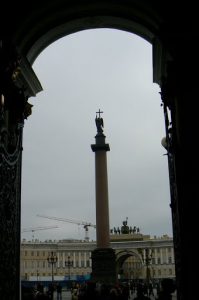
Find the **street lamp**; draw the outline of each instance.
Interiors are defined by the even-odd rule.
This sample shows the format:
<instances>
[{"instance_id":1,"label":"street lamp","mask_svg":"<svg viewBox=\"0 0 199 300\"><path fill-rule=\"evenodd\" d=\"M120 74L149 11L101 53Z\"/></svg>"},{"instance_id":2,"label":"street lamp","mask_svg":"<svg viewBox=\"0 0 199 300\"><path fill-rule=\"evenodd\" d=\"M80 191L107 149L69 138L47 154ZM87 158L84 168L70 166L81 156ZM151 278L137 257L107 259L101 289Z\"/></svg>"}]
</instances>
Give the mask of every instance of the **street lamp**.
<instances>
[{"instance_id":1,"label":"street lamp","mask_svg":"<svg viewBox=\"0 0 199 300\"><path fill-rule=\"evenodd\" d=\"M37 282L39 278L39 271L38 270L36 271L37 277Z\"/></svg>"},{"instance_id":2,"label":"street lamp","mask_svg":"<svg viewBox=\"0 0 199 300\"><path fill-rule=\"evenodd\" d=\"M69 274L69 281L70 279L70 270L72 266L73 268L73 262L70 258L70 257L69 255L67 261L65 261L65 266L69 267L68 268Z\"/></svg>"},{"instance_id":3,"label":"street lamp","mask_svg":"<svg viewBox=\"0 0 199 300\"><path fill-rule=\"evenodd\" d=\"M149 282L151 278L151 274L150 265L153 255L153 250L149 248L144 248L146 249L140 249L138 250L141 255L143 261L146 267L146 277L147 289L149 289ZM144 254L145 251L145 256Z\"/></svg>"},{"instance_id":4,"label":"street lamp","mask_svg":"<svg viewBox=\"0 0 199 300\"><path fill-rule=\"evenodd\" d=\"M146 269L146 273L147 283L149 286L149 281L151 277L151 271L149 267L150 264L152 259L152 254L153 256L152 250L151 250L148 248L146 248L145 251L146 255L145 259Z\"/></svg>"},{"instance_id":5,"label":"street lamp","mask_svg":"<svg viewBox=\"0 0 199 300\"><path fill-rule=\"evenodd\" d=\"M56 253L52 252L51 253L48 257L47 259L48 263L52 265L52 283L53 285L54 277L54 266L57 262L58 258L57 259Z\"/></svg>"}]
</instances>

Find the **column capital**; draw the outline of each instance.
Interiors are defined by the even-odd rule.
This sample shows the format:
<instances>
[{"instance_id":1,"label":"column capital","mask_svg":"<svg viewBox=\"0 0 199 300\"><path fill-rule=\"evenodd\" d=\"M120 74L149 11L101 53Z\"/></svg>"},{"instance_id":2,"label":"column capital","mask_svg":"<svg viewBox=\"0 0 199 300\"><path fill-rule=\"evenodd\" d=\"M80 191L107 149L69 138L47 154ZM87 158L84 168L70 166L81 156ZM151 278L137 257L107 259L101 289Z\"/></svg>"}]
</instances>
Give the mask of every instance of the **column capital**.
<instances>
[{"instance_id":1,"label":"column capital","mask_svg":"<svg viewBox=\"0 0 199 300\"><path fill-rule=\"evenodd\" d=\"M98 132L95 137L96 143L91 145L91 148L93 152L102 151L110 151L110 147L109 144L106 144L105 141L106 136L102 133L100 133Z\"/></svg>"},{"instance_id":2,"label":"column capital","mask_svg":"<svg viewBox=\"0 0 199 300\"><path fill-rule=\"evenodd\" d=\"M110 149L109 144L93 144L92 143L91 148L93 152L102 151L110 151Z\"/></svg>"}]
</instances>

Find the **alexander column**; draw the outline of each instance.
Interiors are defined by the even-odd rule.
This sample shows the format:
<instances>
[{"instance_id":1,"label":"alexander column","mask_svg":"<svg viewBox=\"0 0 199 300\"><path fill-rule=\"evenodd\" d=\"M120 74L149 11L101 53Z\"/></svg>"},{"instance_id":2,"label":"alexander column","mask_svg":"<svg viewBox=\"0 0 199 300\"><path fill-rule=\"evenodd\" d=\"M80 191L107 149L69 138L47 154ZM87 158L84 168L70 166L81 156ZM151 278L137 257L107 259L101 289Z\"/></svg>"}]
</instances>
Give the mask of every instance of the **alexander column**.
<instances>
[{"instance_id":1,"label":"alexander column","mask_svg":"<svg viewBox=\"0 0 199 300\"><path fill-rule=\"evenodd\" d=\"M92 151L95 152L95 174L96 196L96 233L97 247L92 253L92 279L95 281L99 281L107 283L116 283L116 271L115 252L110 246L110 239L109 216L108 189L107 161L106 151L110 151L109 144L105 144L105 136L103 133L103 126L104 128L103 120L100 116L102 112L99 110L96 114L95 120L97 129L97 133L95 137L96 143L91 146Z\"/></svg>"}]
</instances>

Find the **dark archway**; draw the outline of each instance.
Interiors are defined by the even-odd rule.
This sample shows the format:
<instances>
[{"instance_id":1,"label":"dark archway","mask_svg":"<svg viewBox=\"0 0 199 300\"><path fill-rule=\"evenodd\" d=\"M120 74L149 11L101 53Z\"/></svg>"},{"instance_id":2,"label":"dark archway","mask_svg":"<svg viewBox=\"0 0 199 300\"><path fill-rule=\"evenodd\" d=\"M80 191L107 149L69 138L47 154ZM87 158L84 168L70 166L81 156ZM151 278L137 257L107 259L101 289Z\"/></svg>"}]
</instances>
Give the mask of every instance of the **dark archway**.
<instances>
[{"instance_id":1,"label":"dark archway","mask_svg":"<svg viewBox=\"0 0 199 300\"><path fill-rule=\"evenodd\" d=\"M199 66L198 53L198 46L195 42L198 37L198 22L196 4L191 2L178 5L177 1L171 4L157 1L135 0L102 1L98 0L90 1L63 1L46 1L34 1L25 6L19 1L14 3L7 1L2 12L0 51L1 56L0 67L1 108L0 149L0 176L1 184L0 197L1 230L2 234L0 270L1 291L2 299L19 299L20 211L21 164L22 134L23 120L30 114L30 107L27 101L30 96L34 96L41 90L41 86L36 76L31 68L31 64L42 50L55 40L70 33L89 28L116 28L129 31L137 34L151 42L153 46L153 67L154 81L160 85L162 99L165 106L165 115L168 110L171 114L170 123L166 123L168 148L170 160L171 192L171 203L173 223L178 299L186 299L193 298L197 291L196 277L192 276L197 265L194 254L193 241L197 235L195 220L197 216L198 173L197 169L198 159L196 152L195 138L198 132L198 116L196 107L198 77L194 75Z\"/></svg>"},{"instance_id":2,"label":"dark archway","mask_svg":"<svg viewBox=\"0 0 199 300\"><path fill-rule=\"evenodd\" d=\"M134 271L134 273L135 277L132 279L139 280L141 273L143 264L141 256L136 252L138 251L127 250L123 250L116 253L116 267L117 275L118 275L122 274L124 270L123 271L123 266L126 260L131 257L136 258L136 262L132 263L132 271ZM138 263L139 261L139 265ZM129 277L128 279L130 279Z\"/></svg>"},{"instance_id":3,"label":"dark archway","mask_svg":"<svg viewBox=\"0 0 199 300\"><path fill-rule=\"evenodd\" d=\"M18 45L19 49L28 59L31 65L40 52L50 44L60 38L67 35L84 29L101 28L111 28L125 30L136 34L150 42L153 43L158 27L158 19L151 7L145 8L145 13L144 15L142 6L133 9L133 19L130 10L129 12L130 7L119 1L113 5L112 1L98 1L88 2L85 9L85 3L77 0L78 5L72 5L69 7L66 5L59 6L57 3L51 6L48 11L46 6L42 7L38 6L39 14L39 19L36 13L24 20L15 37L15 41Z\"/></svg>"}]
</instances>

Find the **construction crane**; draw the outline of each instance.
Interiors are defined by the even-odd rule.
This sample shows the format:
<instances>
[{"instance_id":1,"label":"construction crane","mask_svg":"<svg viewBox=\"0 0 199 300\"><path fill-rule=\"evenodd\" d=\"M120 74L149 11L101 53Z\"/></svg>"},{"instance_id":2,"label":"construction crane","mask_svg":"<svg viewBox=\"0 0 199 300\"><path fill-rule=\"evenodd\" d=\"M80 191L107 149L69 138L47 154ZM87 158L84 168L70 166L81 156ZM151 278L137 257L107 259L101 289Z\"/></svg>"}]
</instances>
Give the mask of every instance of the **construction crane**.
<instances>
[{"instance_id":1,"label":"construction crane","mask_svg":"<svg viewBox=\"0 0 199 300\"><path fill-rule=\"evenodd\" d=\"M32 232L32 238L34 241L34 232L40 230L44 230L56 228L60 228L57 226L47 226L43 227L39 226L41 227L36 227L24 228L23 227L22 232Z\"/></svg>"},{"instance_id":2,"label":"construction crane","mask_svg":"<svg viewBox=\"0 0 199 300\"><path fill-rule=\"evenodd\" d=\"M95 226L94 224L82 221L68 219L55 217L50 216L38 215L36 216L40 217L60 221L71 223L79 225L83 225L83 227L85 230L85 241L89 241L89 236L88 231L89 227L91 227L96 228L96 224Z\"/></svg>"}]
</instances>

